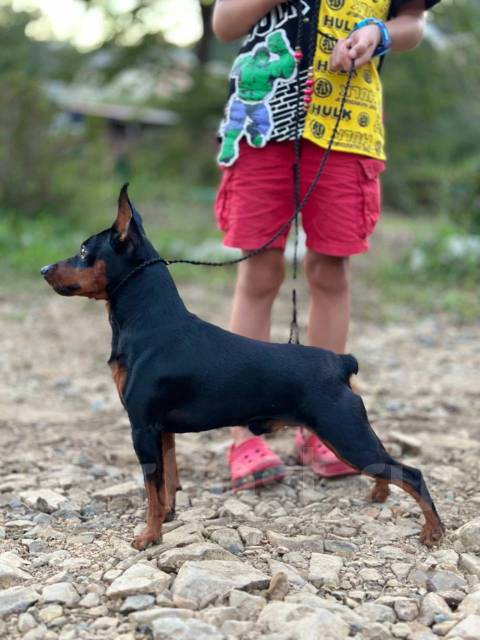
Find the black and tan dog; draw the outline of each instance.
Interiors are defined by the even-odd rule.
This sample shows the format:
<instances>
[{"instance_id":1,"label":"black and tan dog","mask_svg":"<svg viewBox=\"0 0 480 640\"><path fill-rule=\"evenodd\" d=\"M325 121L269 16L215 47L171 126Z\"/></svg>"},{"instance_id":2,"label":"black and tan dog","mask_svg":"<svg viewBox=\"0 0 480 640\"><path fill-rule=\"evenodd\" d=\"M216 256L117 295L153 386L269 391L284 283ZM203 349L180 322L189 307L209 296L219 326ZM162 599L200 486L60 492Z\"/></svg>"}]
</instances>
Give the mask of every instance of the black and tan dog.
<instances>
[{"instance_id":1,"label":"black and tan dog","mask_svg":"<svg viewBox=\"0 0 480 640\"><path fill-rule=\"evenodd\" d=\"M108 301L112 336L112 351L109 363L122 401L129 415L135 450L143 470L148 501L147 527L132 543L139 550L161 539L162 522L174 511L177 478L173 433L195 432L233 425L246 425L256 434L271 431L277 425L306 425L345 462L377 480L370 497L383 502L389 494L389 482L400 486L417 500L426 518L420 540L430 546L442 537L444 529L420 471L402 464L389 455L371 427L361 398L351 391L350 376L358 371L355 357L306 346L266 343L238 336L201 320L186 309L165 264L146 237L140 217L130 203L125 185L120 194L117 218L112 227L86 240L75 257L42 268L41 273L58 294L69 296L79 295Z\"/></svg>"}]
</instances>

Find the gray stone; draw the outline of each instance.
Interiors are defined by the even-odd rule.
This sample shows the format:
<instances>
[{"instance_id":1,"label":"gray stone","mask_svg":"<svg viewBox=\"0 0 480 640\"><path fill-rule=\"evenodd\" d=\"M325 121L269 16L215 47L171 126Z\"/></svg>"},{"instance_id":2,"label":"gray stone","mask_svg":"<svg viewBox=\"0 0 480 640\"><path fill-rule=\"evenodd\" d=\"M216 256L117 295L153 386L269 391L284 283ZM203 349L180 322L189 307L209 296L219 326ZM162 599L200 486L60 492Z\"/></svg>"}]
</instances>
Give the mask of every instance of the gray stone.
<instances>
[{"instance_id":1,"label":"gray stone","mask_svg":"<svg viewBox=\"0 0 480 640\"><path fill-rule=\"evenodd\" d=\"M359 606L355 611L360 616L372 622L378 622L383 623L388 622L393 623L396 621L394 612L391 607L385 605L368 602Z\"/></svg>"},{"instance_id":2,"label":"gray stone","mask_svg":"<svg viewBox=\"0 0 480 640\"><path fill-rule=\"evenodd\" d=\"M253 617L257 617L258 613L266 606L266 599L261 596L250 594L246 592L234 589L229 593L229 605L239 611L241 619L249 619Z\"/></svg>"},{"instance_id":3,"label":"gray stone","mask_svg":"<svg viewBox=\"0 0 480 640\"><path fill-rule=\"evenodd\" d=\"M291 551L306 550L314 552L323 553L324 549L324 544L323 539L318 536L306 536L302 535L296 536L286 536L274 531L267 531L267 537L271 544L279 547L283 547Z\"/></svg>"},{"instance_id":4,"label":"gray stone","mask_svg":"<svg viewBox=\"0 0 480 640\"><path fill-rule=\"evenodd\" d=\"M87 595L80 600L79 605L86 608L90 608L98 606L100 603L100 598L98 594L96 593L88 593Z\"/></svg>"},{"instance_id":5,"label":"gray stone","mask_svg":"<svg viewBox=\"0 0 480 640\"><path fill-rule=\"evenodd\" d=\"M430 574L426 584L427 589L434 592L459 589L465 589L467 585L466 580L461 576L451 571L437 570L439 571L434 571Z\"/></svg>"},{"instance_id":6,"label":"gray stone","mask_svg":"<svg viewBox=\"0 0 480 640\"><path fill-rule=\"evenodd\" d=\"M21 613L19 617L17 625L19 632L23 634L37 626L37 623L34 617L30 613L26 612L27 613Z\"/></svg>"},{"instance_id":7,"label":"gray stone","mask_svg":"<svg viewBox=\"0 0 480 640\"><path fill-rule=\"evenodd\" d=\"M199 620L193 618L186 620L170 617L172 618L155 619L151 625L153 640L171 640L173 637L176 640L225 640L225 635L215 627Z\"/></svg>"},{"instance_id":8,"label":"gray stone","mask_svg":"<svg viewBox=\"0 0 480 640\"><path fill-rule=\"evenodd\" d=\"M48 632L47 626L45 624L41 624L33 629L27 632L24 636L22 640L45 640Z\"/></svg>"},{"instance_id":9,"label":"gray stone","mask_svg":"<svg viewBox=\"0 0 480 640\"><path fill-rule=\"evenodd\" d=\"M128 613L147 609L155 604L155 598L150 595L145 595L135 595L127 597L119 610L123 613Z\"/></svg>"},{"instance_id":10,"label":"gray stone","mask_svg":"<svg viewBox=\"0 0 480 640\"><path fill-rule=\"evenodd\" d=\"M193 614L192 610L188 609L168 607L153 607L155 608L134 612L129 615L129 620L137 624L138 625L149 624L153 621L159 618L170 618L172 617L184 619L191 619Z\"/></svg>"},{"instance_id":11,"label":"gray stone","mask_svg":"<svg viewBox=\"0 0 480 640\"><path fill-rule=\"evenodd\" d=\"M0 617L13 613L20 613L26 610L33 604L38 601L40 596L33 588L17 586L0 591Z\"/></svg>"},{"instance_id":12,"label":"gray stone","mask_svg":"<svg viewBox=\"0 0 480 640\"><path fill-rule=\"evenodd\" d=\"M99 500L108 501L118 497L143 496L144 494L144 487L140 484L134 481L130 481L102 489L93 494L93 498Z\"/></svg>"},{"instance_id":13,"label":"gray stone","mask_svg":"<svg viewBox=\"0 0 480 640\"><path fill-rule=\"evenodd\" d=\"M228 620L223 623L221 630L227 637L236 638L234 639L240 638L250 632L255 627L255 623L252 621L246 621Z\"/></svg>"},{"instance_id":14,"label":"gray stone","mask_svg":"<svg viewBox=\"0 0 480 640\"><path fill-rule=\"evenodd\" d=\"M426 594L422 600L418 620L423 624L427 626L431 626L435 620L436 616L443 615L450 615L451 611L449 606L441 596L432 592Z\"/></svg>"},{"instance_id":15,"label":"gray stone","mask_svg":"<svg viewBox=\"0 0 480 640\"><path fill-rule=\"evenodd\" d=\"M400 598L395 600L394 605L394 609L397 616L400 621L405 621L409 622L414 620L417 618L419 611L417 603L413 600L406 598Z\"/></svg>"},{"instance_id":16,"label":"gray stone","mask_svg":"<svg viewBox=\"0 0 480 640\"><path fill-rule=\"evenodd\" d=\"M205 622L209 624L213 625L217 627L221 627L225 621L230 620L237 620L239 617L239 612L233 607L224 606L222 607L212 607L205 609L198 614L201 619Z\"/></svg>"},{"instance_id":17,"label":"gray stone","mask_svg":"<svg viewBox=\"0 0 480 640\"><path fill-rule=\"evenodd\" d=\"M171 546L176 547L184 546L205 541L202 534L203 530L201 523L193 522L182 526L178 527L171 531L164 533L162 544L152 548L149 551L151 555L158 556Z\"/></svg>"},{"instance_id":18,"label":"gray stone","mask_svg":"<svg viewBox=\"0 0 480 640\"><path fill-rule=\"evenodd\" d=\"M240 525L238 531L245 545L250 546L255 546L259 545L265 536L264 532L256 528L245 525Z\"/></svg>"},{"instance_id":19,"label":"gray stone","mask_svg":"<svg viewBox=\"0 0 480 640\"><path fill-rule=\"evenodd\" d=\"M224 527L213 531L210 535L210 540L228 551L232 554L236 555L240 554L244 547L239 534L235 529Z\"/></svg>"},{"instance_id":20,"label":"gray stone","mask_svg":"<svg viewBox=\"0 0 480 640\"><path fill-rule=\"evenodd\" d=\"M463 553L460 557L460 567L465 570L468 574L475 575L480 577L480 558L476 555L469 553Z\"/></svg>"},{"instance_id":21,"label":"gray stone","mask_svg":"<svg viewBox=\"0 0 480 640\"><path fill-rule=\"evenodd\" d=\"M172 579L170 575L148 564L139 563L133 565L120 576L115 579L107 590L106 594L110 597L123 597L133 595L154 593L162 591L170 585Z\"/></svg>"},{"instance_id":22,"label":"gray stone","mask_svg":"<svg viewBox=\"0 0 480 640\"><path fill-rule=\"evenodd\" d=\"M32 490L21 492L20 497L23 501L26 504L33 509L41 511L45 513L53 513L69 502L67 498L61 494L60 494L48 489L41 489L39 490Z\"/></svg>"},{"instance_id":23,"label":"gray stone","mask_svg":"<svg viewBox=\"0 0 480 640\"><path fill-rule=\"evenodd\" d=\"M480 615L480 589L470 594L465 597L458 607L458 612L464 615Z\"/></svg>"},{"instance_id":24,"label":"gray stone","mask_svg":"<svg viewBox=\"0 0 480 640\"><path fill-rule=\"evenodd\" d=\"M30 574L23 570L6 562L0 560L0 588L8 588L19 584L31 578Z\"/></svg>"},{"instance_id":25,"label":"gray stone","mask_svg":"<svg viewBox=\"0 0 480 640\"><path fill-rule=\"evenodd\" d=\"M346 540L334 539L324 539L324 548L326 552L332 553L341 556L349 557L356 554L358 551L358 545L352 542Z\"/></svg>"},{"instance_id":26,"label":"gray stone","mask_svg":"<svg viewBox=\"0 0 480 640\"><path fill-rule=\"evenodd\" d=\"M365 627L362 633L362 640L391 640L392 635L388 627L378 622L374 622Z\"/></svg>"},{"instance_id":27,"label":"gray stone","mask_svg":"<svg viewBox=\"0 0 480 640\"><path fill-rule=\"evenodd\" d=\"M315 594L307 593L299 591L286 597L286 601L294 603L298 603L308 607L314 610L319 609L325 609L337 615L353 629L358 630L363 628L364 622L358 614L348 606L336 601L321 597Z\"/></svg>"},{"instance_id":28,"label":"gray stone","mask_svg":"<svg viewBox=\"0 0 480 640\"><path fill-rule=\"evenodd\" d=\"M61 603L71 607L80 600L80 596L74 586L68 582L58 582L44 587L42 593L42 601L45 603L53 602L54 603Z\"/></svg>"},{"instance_id":29,"label":"gray stone","mask_svg":"<svg viewBox=\"0 0 480 640\"><path fill-rule=\"evenodd\" d=\"M284 632L294 640L340 640L348 637L350 629L349 624L345 623L340 617L329 611L321 609L315 610L308 606L294 603L276 602L268 605L259 616L258 623L270 631Z\"/></svg>"},{"instance_id":30,"label":"gray stone","mask_svg":"<svg viewBox=\"0 0 480 640\"><path fill-rule=\"evenodd\" d=\"M94 621L91 626L94 629L112 629L118 626L118 621L115 617L109 616L101 616Z\"/></svg>"},{"instance_id":31,"label":"gray stone","mask_svg":"<svg viewBox=\"0 0 480 640\"><path fill-rule=\"evenodd\" d=\"M174 548L166 551L158 556L158 566L162 569L168 571L176 571L187 561L200 560L226 560L235 561L236 557L221 546L210 542L200 542L178 548Z\"/></svg>"},{"instance_id":32,"label":"gray stone","mask_svg":"<svg viewBox=\"0 0 480 640\"><path fill-rule=\"evenodd\" d=\"M310 563L308 575L308 580L314 584L317 588L322 587L329 587L336 588L339 584L339 574L343 564L343 560L337 556L320 553L312 553Z\"/></svg>"},{"instance_id":33,"label":"gray stone","mask_svg":"<svg viewBox=\"0 0 480 640\"><path fill-rule=\"evenodd\" d=\"M463 640L478 640L480 637L480 615L469 615L452 628L450 632L448 633L447 638L460 638Z\"/></svg>"},{"instance_id":34,"label":"gray stone","mask_svg":"<svg viewBox=\"0 0 480 640\"><path fill-rule=\"evenodd\" d=\"M364 582L384 582L383 578L379 571L373 568L362 568L358 573L360 579Z\"/></svg>"},{"instance_id":35,"label":"gray stone","mask_svg":"<svg viewBox=\"0 0 480 640\"><path fill-rule=\"evenodd\" d=\"M458 538L467 552L480 552L480 517L477 517L459 528L455 533Z\"/></svg>"},{"instance_id":36,"label":"gray stone","mask_svg":"<svg viewBox=\"0 0 480 640\"><path fill-rule=\"evenodd\" d=\"M306 584L306 579L291 566L283 562L275 560L269 559L269 567L272 574L273 575L279 572L285 573L288 579L288 583L292 585L298 586L302 586Z\"/></svg>"},{"instance_id":37,"label":"gray stone","mask_svg":"<svg viewBox=\"0 0 480 640\"><path fill-rule=\"evenodd\" d=\"M239 500L235 498L228 498L224 503L220 512L220 516L229 516L233 518L238 518L242 519L251 517L253 514L250 506Z\"/></svg>"},{"instance_id":38,"label":"gray stone","mask_svg":"<svg viewBox=\"0 0 480 640\"><path fill-rule=\"evenodd\" d=\"M204 608L217 598L226 594L232 589L242 589L265 588L270 584L268 576L244 563L236 561L213 561L187 562L181 567L173 586L173 594L196 602L200 608Z\"/></svg>"},{"instance_id":39,"label":"gray stone","mask_svg":"<svg viewBox=\"0 0 480 640\"><path fill-rule=\"evenodd\" d=\"M61 605L57 604L52 604L42 608L39 612L38 616L40 620L48 625L50 623L54 620L61 617L63 614L63 609Z\"/></svg>"}]
</instances>

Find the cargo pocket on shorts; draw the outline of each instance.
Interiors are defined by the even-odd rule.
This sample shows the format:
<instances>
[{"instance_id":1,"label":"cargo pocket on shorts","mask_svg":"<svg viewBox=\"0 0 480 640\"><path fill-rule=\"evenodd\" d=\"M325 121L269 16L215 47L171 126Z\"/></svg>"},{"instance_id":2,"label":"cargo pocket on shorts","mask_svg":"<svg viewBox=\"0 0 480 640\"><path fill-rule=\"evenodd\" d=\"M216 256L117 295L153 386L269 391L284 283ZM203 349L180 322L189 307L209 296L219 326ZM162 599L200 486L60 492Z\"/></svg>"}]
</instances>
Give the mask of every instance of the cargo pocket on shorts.
<instances>
[{"instance_id":1,"label":"cargo pocket on shorts","mask_svg":"<svg viewBox=\"0 0 480 640\"><path fill-rule=\"evenodd\" d=\"M361 219L361 237L365 239L372 233L380 216L381 210L381 186L379 177L385 168L385 163L381 160L365 157L359 157L358 161L360 169L359 175L363 204Z\"/></svg>"},{"instance_id":2,"label":"cargo pocket on shorts","mask_svg":"<svg viewBox=\"0 0 480 640\"><path fill-rule=\"evenodd\" d=\"M233 168L227 168L222 170L222 177L216 196L214 206L214 210L216 222L219 229L224 232L227 232L229 227L229 210L231 205L232 191Z\"/></svg>"}]
</instances>

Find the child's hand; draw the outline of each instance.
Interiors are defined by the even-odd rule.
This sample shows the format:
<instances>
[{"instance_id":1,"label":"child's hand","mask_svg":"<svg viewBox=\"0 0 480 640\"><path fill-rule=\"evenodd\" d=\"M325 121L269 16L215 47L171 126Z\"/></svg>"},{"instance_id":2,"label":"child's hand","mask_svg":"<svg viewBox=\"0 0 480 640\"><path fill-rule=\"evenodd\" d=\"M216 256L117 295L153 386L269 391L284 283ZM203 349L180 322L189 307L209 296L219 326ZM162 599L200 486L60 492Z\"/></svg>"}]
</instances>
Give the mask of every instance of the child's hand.
<instances>
[{"instance_id":1,"label":"child's hand","mask_svg":"<svg viewBox=\"0 0 480 640\"><path fill-rule=\"evenodd\" d=\"M352 33L348 38L338 41L335 46L332 53L329 66L331 71L350 71L352 60L355 60L355 68L359 68L370 60L381 39L380 29L376 25L372 24L363 27Z\"/></svg>"}]
</instances>

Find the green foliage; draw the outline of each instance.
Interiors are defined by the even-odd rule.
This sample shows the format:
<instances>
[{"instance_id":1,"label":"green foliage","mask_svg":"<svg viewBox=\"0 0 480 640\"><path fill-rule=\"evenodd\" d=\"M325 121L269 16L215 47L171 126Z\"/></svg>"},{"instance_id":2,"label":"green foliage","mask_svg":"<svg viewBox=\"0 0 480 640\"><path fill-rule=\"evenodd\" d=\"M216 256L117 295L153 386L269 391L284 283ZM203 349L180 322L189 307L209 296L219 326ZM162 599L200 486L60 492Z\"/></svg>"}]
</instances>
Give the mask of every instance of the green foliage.
<instances>
[{"instance_id":1,"label":"green foliage","mask_svg":"<svg viewBox=\"0 0 480 640\"><path fill-rule=\"evenodd\" d=\"M41 213L66 214L73 216L83 216L87 207L93 211L102 202L108 185L106 181L107 169L100 141L86 145L71 127L65 128L59 119L56 111L45 97L43 86L45 69L51 56L46 47L30 41L22 34L28 19L21 14L7 14L4 10L0 15L0 67L2 86L0 94L0 210L13 211L20 215L35 216ZM2 46L6 40L8 47Z\"/></svg>"},{"instance_id":2,"label":"green foliage","mask_svg":"<svg viewBox=\"0 0 480 640\"><path fill-rule=\"evenodd\" d=\"M423 212L448 214L454 223L460 225L468 232L480 232L480 129L478 125L480 114L480 74L478 64L480 52L480 6L476 0L458 0L442 4L435 10L433 23L440 31L433 35L434 46L426 40L416 51L389 56L383 74L386 98L386 118L388 134L389 168L384 177L385 200L389 206L414 215Z\"/></svg>"}]
</instances>

